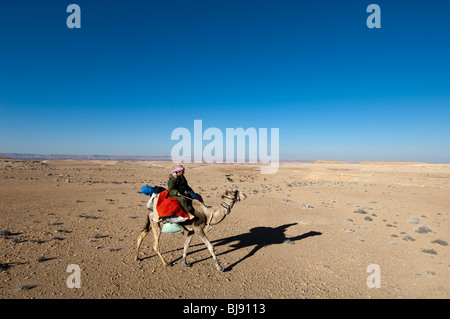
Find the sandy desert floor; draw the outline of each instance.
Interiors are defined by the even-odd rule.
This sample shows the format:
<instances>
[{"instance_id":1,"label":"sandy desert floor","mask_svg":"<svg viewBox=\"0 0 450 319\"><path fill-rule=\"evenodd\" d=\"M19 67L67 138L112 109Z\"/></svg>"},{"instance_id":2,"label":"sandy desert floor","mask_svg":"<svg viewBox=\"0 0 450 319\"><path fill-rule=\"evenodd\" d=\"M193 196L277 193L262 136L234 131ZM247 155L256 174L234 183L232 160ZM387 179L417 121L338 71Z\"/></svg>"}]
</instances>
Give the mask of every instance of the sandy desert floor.
<instances>
[{"instance_id":1,"label":"sandy desert floor","mask_svg":"<svg viewBox=\"0 0 450 319\"><path fill-rule=\"evenodd\" d=\"M227 187L236 187L247 195L247 200L236 203L229 217L209 231L208 236L225 271L218 273L206 247L199 238L194 237L187 256L193 267L184 269L181 264L184 234L161 234L161 249L166 259L174 262L172 267L164 267L152 249L152 235L146 238L141 248L142 261L136 262L134 258L136 239L145 222L147 196L137 193L144 184L166 186L168 175L174 166L173 162L57 161L22 161L2 159L0 163L0 298L170 298L296 298L450 298L450 188L450 164L394 163L283 163L275 175L262 175L257 165L226 165L186 164L186 176L191 186L202 195L206 203L215 206L220 203L220 196ZM80 288L67 288L67 278L73 274L66 269L71 263L80 266ZM367 279L376 274L369 265L378 265L380 288L368 288Z\"/></svg>"}]
</instances>

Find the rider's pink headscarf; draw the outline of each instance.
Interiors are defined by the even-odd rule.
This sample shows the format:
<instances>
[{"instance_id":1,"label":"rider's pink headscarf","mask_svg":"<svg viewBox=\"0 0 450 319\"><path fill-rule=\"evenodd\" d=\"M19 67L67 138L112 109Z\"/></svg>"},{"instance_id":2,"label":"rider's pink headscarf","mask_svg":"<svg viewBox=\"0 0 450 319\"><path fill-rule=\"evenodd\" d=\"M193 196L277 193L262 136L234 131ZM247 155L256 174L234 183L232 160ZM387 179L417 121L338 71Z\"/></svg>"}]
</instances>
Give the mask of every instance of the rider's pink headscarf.
<instances>
[{"instance_id":1,"label":"rider's pink headscarf","mask_svg":"<svg viewBox=\"0 0 450 319\"><path fill-rule=\"evenodd\" d=\"M186 169L181 165L177 165L173 171L172 173L176 173L180 171L184 171Z\"/></svg>"}]
</instances>

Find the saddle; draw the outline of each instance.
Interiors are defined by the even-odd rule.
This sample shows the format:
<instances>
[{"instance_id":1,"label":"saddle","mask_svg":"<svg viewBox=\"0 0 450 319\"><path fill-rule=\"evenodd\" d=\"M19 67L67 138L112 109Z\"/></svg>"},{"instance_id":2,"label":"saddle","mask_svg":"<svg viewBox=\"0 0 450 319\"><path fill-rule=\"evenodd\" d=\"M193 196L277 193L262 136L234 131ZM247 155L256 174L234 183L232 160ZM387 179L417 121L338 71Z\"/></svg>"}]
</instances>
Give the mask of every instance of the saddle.
<instances>
[{"instance_id":1,"label":"saddle","mask_svg":"<svg viewBox=\"0 0 450 319\"><path fill-rule=\"evenodd\" d=\"M178 200L169 196L169 191L164 188L155 186L156 187L150 187L146 184L142 189L140 193L145 194L151 196L147 204L147 209L151 210L156 212L159 218L155 221L169 223L182 223L190 218L189 214L185 211ZM201 202L204 202L200 195L194 193ZM144 187L149 188L150 191L144 188Z\"/></svg>"},{"instance_id":2,"label":"saddle","mask_svg":"<svg viewBox=\"0 0 450 319\"><path fill-rule=\"evenodd\" d=\"M177 216L182 218L189 219L188 213L184 211L181 205L178 200L169 196L169 192L170 191L166 190L160 193L156 205L156 211L159 217L172 217Z\"/></svg>"},{"instance_id":3,"label":"saddle","mask_svg":"<svg viewBox=\"0 0 450 319\"><path fill-rule=\"evenodd\" d=\"M153 221L159 222L170 223L181 223L189 219L188 213L184 211L180 203L175 199L169 196L167 189L158 194L153 193L147 204L147 209L156 212L158 217L157 221L154 217Z\"/></svg>"}]
</instances>

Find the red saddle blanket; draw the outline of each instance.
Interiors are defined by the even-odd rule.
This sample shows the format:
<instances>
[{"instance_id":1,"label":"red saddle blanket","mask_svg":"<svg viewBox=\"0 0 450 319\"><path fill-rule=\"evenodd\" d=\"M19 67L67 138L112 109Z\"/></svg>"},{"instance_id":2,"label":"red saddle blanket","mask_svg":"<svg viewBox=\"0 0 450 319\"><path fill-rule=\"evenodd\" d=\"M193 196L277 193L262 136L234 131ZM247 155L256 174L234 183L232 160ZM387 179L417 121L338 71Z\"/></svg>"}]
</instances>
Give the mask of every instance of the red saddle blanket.
<instances>
[{"instance_id":1,"label":"red saddle blanket","mask_svg":"<svg viewBox=\"0 0 450 319\"><path fill-rule=\"evenodd\" d=\"M177 216L185 218L189 218L189 216L183 209L181 205L177 199L173 198L168 195L168 190L165 190L159 194L159 197L156 205L156 209L160 217L168 217L176 215Z\"/></svg>"}]
</instances>

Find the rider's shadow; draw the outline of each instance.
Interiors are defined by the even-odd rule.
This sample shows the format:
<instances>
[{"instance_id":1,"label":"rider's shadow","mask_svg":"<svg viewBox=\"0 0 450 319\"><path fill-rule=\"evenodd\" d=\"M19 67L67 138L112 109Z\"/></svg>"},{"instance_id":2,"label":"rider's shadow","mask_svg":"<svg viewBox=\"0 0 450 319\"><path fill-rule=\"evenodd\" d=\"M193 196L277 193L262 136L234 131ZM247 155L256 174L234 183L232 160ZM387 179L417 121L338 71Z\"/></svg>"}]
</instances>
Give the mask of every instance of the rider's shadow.
<instances>
[{"instance_id":1,"label":"rider's shadow","mask_svg":"<svg viewBox=\"0 0 450 319\"><path fill-rule=\"evenodd\" d=\"M278 244L290 244L309 237L321 235L321 232L312 231L293 237L286 237L285 235L286 229L298 223L293 223L275 227L258 227L252 228L249 232L213 241L212 244L216 247L225 245L231 248L216 255L219 256L234 252L241 249L254 246L246 255L227 267L224 271L228 271L241 262L255 255L258 251L267 246ZM199 260L195 262L201 262Z\"/></svg>"}]
</instances>

